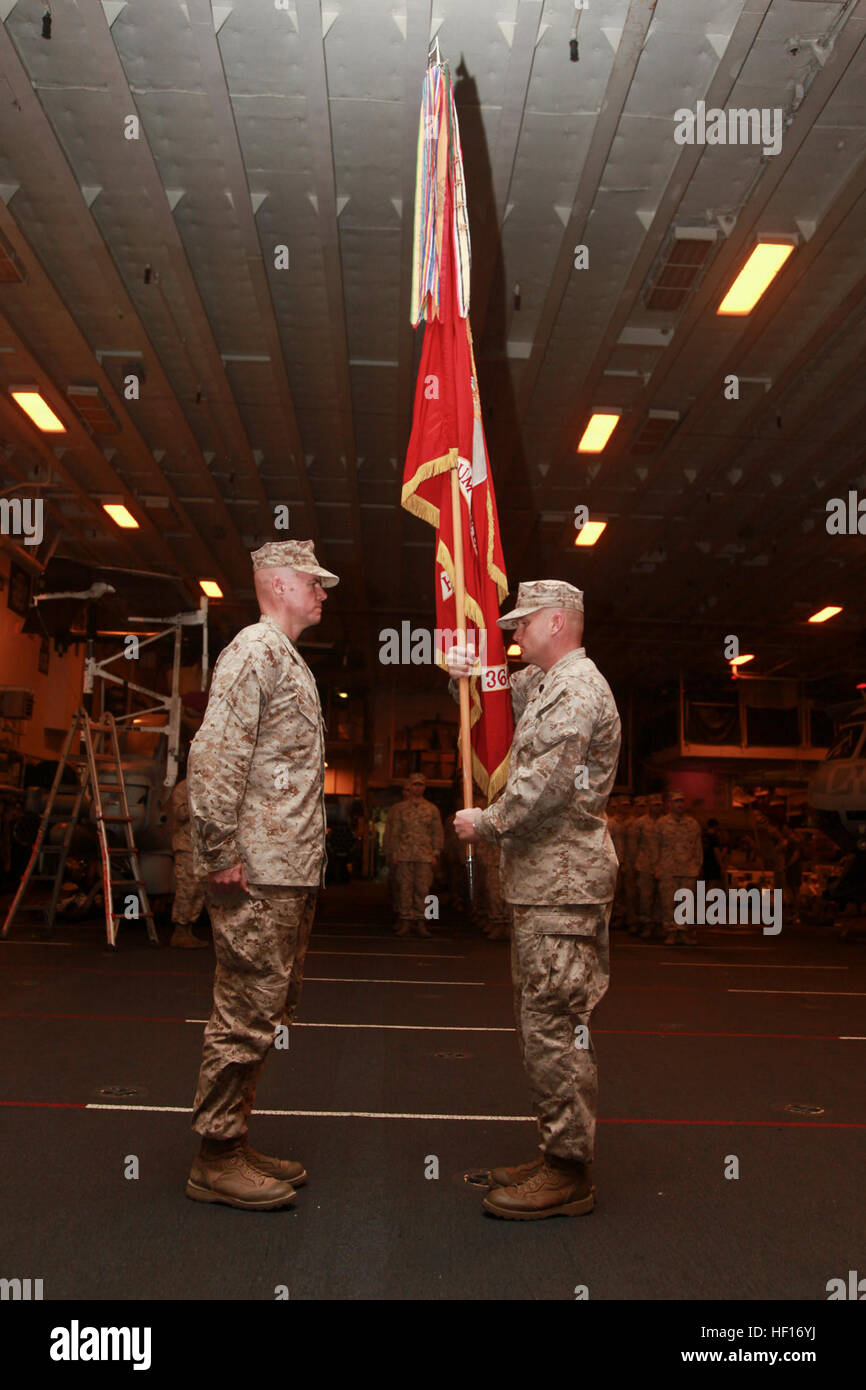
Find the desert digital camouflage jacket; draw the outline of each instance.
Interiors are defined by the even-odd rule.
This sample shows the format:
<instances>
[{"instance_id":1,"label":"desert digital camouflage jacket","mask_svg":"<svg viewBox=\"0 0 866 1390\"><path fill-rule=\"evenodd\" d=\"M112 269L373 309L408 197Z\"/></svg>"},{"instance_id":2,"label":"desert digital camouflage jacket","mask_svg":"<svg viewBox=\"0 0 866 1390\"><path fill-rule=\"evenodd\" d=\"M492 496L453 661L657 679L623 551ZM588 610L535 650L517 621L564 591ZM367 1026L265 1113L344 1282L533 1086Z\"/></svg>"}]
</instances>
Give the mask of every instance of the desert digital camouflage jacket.
<instances>
[{"instance_id":1,"label":"desert digital camouflage jacket","mask_svg":"<svg viewBox=\"0 0 866 1390\"><path fill-rule=\"evenodd\" d=\"M701 871L703 859L703 849L700 823L693 817L686 813L678 820L671 812L658 819L658 847L655 869L657 877L674 876L686 876L696 879Z\"/></svg>"},{"instance_id":2,"label":"desert digital camouflage jacket","mask_svg":"<svg viewBox=\"0 0 866 1390\"><path fill-rule=\"evenodd\" d=\"M658 849L660 817L653 818L649 813L645 813L633 821L635 829L633 863L638 872L654 872L658 855Z\"/></svg>"},{"instance_id":3,"label":"desert digital camouflage jacket","mask_svg":"<svg viewBox=\"0 0 866 1390\"><path fill-rule=\"evenodd\" d=\"M608 828L619 865L623 867L625 859L626 824L620 817L608 815Z\"/></svg>"},{"instance_id":4,"label":"desert digital camouflage jacket","mask_svg":"<svg viewBox=\"0 0 866 1390\"><path fill-rule=\"evenodd\" d=\"M170 801L170 824L172 839L172 850L177 853L192 853L192 829L190 821L191 816L187 781L184 779L176 783L172 791Z\"/></svg>"},{"instance_id":5,"label":"desert digital camouflage jacket","mask_svg":"<svg viewBox=\"0 0 866 1390\"><path fill-rule=\"evenodd\" d=\"M631 870L636 867L636 858L638 850L639 838L637 823L640 818L631 814L624 824L623 833L623 856L619 856Z\"/></svg>"},{"instance_id":6,"label":"desert digital camouflage jacket","mask_svg":"<svg viewBox=\"0 0 866 1390\"><path fill-rule=\"evenodd\" d=\"M297 649L273 619L267 616L238 633L216 662L206 715L191 747L187 775L197 865L205 872L218 872L242 861L250 884L313 886L322 880L325 847L324 770L324 726L315 679Z\"/></svg>"},{"instance_id":7,"label":"desert digital camouflage jacket","mask_svg":"<svg viewBox=\"0 0 866 1390\"><path fill-rule=\"evenodd\" d=\"M607 824L606 804L616 777L620 746L620 720L609 685L582 647L562 656L546 673L532 664L510 678L516 727L511 749L507 784L502 794L479 818L480 837L501 843L502 889L507 901L520 904L582 904L613 900L618 863Z\"/></svg>"},{"instance_id":8,"label":"desert digital camouflage jacket","mask_svg":"<svg viewBox=\"0 0 866 1390\"><path fill-rule=\"evenodd\" d=\"M443 850L444 832L438 808L429 800L423 798L414 803L406 799L394 804L388 811L383 847L387 859L395 859L399 862L416 861L430 862Z\"/></svg>"}]
</instances>

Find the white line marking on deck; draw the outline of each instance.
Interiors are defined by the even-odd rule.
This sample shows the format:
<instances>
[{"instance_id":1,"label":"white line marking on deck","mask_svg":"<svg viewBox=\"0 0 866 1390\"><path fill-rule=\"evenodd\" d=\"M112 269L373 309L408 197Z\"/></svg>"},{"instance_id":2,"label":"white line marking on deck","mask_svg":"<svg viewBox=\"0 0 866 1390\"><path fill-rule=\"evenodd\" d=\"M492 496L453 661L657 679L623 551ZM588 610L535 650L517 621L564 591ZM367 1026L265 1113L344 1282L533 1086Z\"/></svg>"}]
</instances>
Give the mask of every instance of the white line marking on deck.
<instances>
[{"instance_id":1,"label":"white line marking on deck","mask_svg":"<svg viewBox=\"0 0 866 1390\"><path fill-rule=\"evenodd\" d=\"M535 1117L516 1115L474 1115L410 1112L361 1112L328 1110L264 1109L256 1108L255 1115L260 1116L293 1117L361 1118L414 1120L447 1120L477 1122L516 1122L535 1123ZM175 1113L192 1113L192 1107L98 1103L89 1103L84 1107L89 1110L116 1110L142 1112Z\"/></svg>"}]
</instances>

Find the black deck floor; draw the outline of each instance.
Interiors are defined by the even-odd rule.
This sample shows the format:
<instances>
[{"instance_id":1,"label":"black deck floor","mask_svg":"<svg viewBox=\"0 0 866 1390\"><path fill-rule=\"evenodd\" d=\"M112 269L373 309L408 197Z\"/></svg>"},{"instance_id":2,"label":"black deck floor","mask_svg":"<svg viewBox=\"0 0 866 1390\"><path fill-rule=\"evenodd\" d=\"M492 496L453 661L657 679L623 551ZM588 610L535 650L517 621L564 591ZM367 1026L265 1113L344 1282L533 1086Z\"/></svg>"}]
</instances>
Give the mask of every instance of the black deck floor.
<instances>
[{"instance_id":1,"label":"black deck floor","mask_svg":"<svg viewBox=\"0 0 866 1390\"><path fill-rule=\"evenodd\" d=\"M574 1299L576 1285L586 1285L591 1299L826 1299L826 1282L861 1266L866 1145L866 942L822 934L763 937L759 931L702 933L700 946L685 952L614 935L612 985L593 1022L602 1085L596 1159L597 1209L589 1218L506 1223L482 1215L480 1194L462 1181L466 1169L530 1157L536 1144L512 1022L507 944L441 927L434 940L395 938L380 885L326 889L320 904L298 1019L288 1051L270 1053L250 1137L264 1151L303 1158L311 1177L292 1210L259 1215L189 1202L183 1189L196 1141L188 1126L204 1021L209 1011L213 952L156 951L129 927L114 953L105 952L98 924L59 929L51 942L29 943L18 933L0 945L1 1164L3 1177L2 1274L43 1279L45 1299L268 1299L285 1284L292 1299ZM108 1085L134 1092L112 1101L99 1094ZM729 1155L739 1159L739 1179L724 1178ZM139 1159L138 1180L123 1177L130 1155ZM797 1114L790 1106L820 1107L819 1114Z\"/></svg>"}]
</instances>

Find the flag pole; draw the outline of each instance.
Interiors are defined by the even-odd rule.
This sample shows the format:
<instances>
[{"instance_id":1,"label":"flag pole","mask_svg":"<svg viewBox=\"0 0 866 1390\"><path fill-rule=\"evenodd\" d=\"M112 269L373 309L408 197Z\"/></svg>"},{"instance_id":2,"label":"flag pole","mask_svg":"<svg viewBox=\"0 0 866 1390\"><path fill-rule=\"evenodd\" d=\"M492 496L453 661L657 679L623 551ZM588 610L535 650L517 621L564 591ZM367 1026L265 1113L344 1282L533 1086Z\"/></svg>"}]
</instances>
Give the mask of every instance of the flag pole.
<instances>
[{"instance_id":1,"label":"flag pole","mask_svg":"<svg viewBox=\"0 0 866 1390\"><path fill-rule=\"evenodd\" d=\"M455 597L457 630L463 640L464 647L466 638L463 534L457 469L456 464L451 470L451 491L455 581ZM460 677L459 682L460 738L464 809L471 809L474 805L473 784L471 764L470 698L468 677ZM466 843L466 861L470 904L474 901L474 860L472 843Z\"/></svg>"}]
</instances>

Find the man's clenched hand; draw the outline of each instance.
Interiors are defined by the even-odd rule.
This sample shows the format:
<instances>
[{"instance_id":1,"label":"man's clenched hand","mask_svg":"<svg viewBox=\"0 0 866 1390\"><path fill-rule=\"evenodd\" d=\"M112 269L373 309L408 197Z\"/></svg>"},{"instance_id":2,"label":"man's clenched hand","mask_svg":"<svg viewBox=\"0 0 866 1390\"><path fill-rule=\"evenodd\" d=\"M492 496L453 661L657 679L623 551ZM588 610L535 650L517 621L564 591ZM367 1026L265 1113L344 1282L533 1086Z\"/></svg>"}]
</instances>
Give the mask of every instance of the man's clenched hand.
<instances>
[{"instance_id":1,"label":"man's clenched hand","mask_svg":"<svg viewBox=\"0 0 866 1390\"><path fill-rule=\"evenodd\" d=\"M209 874L209 881L213 887L228 887L239 885L243 892L248 893L249 889L243 863L240 861L231 868Z\"/></svg>"},{"instance_id":2,"label":"man's clenched hand","mask_svg":"<svg viewBox=\"0 0 866 1390\"><path fill-rule=\"evenodd\" d=\"M446 659L449 675L453 679L471 676L478 665L473 648L468 648L458 637L446 655Z\"/></svg>"},{"instance_id":3,"label":"man's clenched hand","mask_svg":"<svg viewBox=\"0 0 866 1390\"><path fill-rule=\"evenodd\" d=\"M476 827L477 822L480 812L476 809L457 810L454 820L454 831L461 842L475 843L480 839Z\"/></svg>"}]
</instances>

